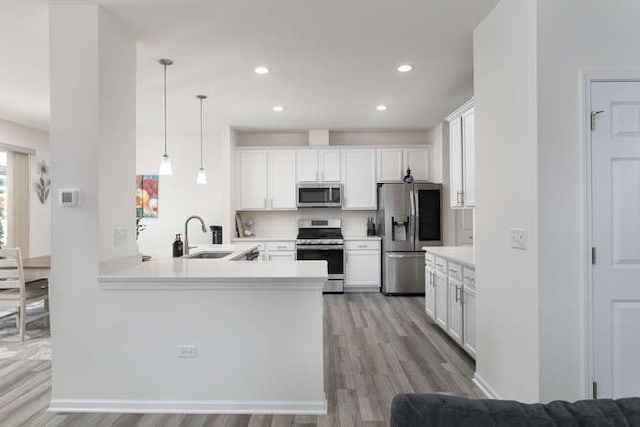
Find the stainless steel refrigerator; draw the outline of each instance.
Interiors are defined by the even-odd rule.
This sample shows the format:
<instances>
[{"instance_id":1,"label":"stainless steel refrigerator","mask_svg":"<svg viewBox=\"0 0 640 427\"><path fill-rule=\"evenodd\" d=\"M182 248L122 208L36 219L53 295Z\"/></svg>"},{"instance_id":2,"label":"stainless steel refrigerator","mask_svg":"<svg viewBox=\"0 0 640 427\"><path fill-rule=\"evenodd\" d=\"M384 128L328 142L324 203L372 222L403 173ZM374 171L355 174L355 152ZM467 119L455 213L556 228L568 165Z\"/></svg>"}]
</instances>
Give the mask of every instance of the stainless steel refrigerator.
<instances>
[{"instance_id":1,"label":"stainless steel refrigerator","mask_svg":"<svg viewBox=\"0 0 640 427\"><path fill-rule=\"evenodd\" d=\"M387 183L378 185L378 209L376 217L377 234L382 238L382 292L386 295L416 295L425 294L424 257L423 246L435 246L442 245L442 232L441 225L442 207L441 184L415 182L410 184L402 183Z\"/></svg>"}]
</instances>

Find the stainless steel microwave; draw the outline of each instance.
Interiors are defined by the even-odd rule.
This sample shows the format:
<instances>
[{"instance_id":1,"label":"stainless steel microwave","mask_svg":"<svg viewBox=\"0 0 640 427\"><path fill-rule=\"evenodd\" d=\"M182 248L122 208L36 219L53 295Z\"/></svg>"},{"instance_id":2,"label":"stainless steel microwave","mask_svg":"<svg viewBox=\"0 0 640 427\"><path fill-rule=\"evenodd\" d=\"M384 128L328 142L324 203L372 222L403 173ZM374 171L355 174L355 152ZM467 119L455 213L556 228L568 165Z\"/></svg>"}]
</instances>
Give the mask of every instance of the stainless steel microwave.
<instances>
[{"instance_id":1,"label":"stainless steel microwave","mask_svg":"<svg viewBox=\"0 0 640 427\"><path fill-rule=\"evenodd\" d=\"M310 207L342 207L343 189L342 184L338 183L306 183L304 184L298 184L297 191L297 205L299 208Z\"/></svg>"}]
</instances>

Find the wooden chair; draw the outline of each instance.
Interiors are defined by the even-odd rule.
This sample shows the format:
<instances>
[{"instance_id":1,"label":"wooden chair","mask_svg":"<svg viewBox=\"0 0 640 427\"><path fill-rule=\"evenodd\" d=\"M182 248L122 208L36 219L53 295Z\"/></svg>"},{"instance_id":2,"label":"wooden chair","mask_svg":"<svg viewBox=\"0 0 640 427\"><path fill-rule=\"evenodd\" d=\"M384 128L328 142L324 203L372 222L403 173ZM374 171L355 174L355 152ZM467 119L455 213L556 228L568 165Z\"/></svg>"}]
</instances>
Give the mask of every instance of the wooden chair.
<instances>
[{"instance_id":1,"label":"wooden chair","mask_svg":"<svg viewBox=\"0 0 640 427\"><path fill-rule=\"evenodd\" d=\"M16 326L19 331L20 341L24 341L26 325L36 320L47 317L46 322L48 325L49 306L48 283L47 279L36 280L31 282L25 283L20 248L14 249L0 249L0 306L15 306L17 310L13 312L0 316L2 318L16 315ZM44 313L27 318L27 313L26 309L27 305L44 299L45 306Z\"/></svg>"}]
</instances>

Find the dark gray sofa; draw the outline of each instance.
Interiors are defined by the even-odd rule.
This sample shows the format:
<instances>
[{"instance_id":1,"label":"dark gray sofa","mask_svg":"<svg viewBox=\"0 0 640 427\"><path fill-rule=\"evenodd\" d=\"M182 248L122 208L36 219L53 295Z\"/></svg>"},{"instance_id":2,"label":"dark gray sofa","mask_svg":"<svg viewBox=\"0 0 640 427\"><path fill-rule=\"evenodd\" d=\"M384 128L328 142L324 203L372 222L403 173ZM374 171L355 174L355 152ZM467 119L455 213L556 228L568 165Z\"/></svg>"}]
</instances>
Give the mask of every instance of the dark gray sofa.
<instances>
[{"instance_id":1,"label":"dark gray sofa","mask_svg":"<svg viewBox=\"0 0 640 427\"><path fill-rule=\"evenodd\" d=\"M514 401L498 400L475 400L451 396L431 394L399 394L392 400L390 420L391 427L504 427L510 426L527 427L623 427L640 426L640 397L613 400L607 399L578 401L574 403L555 401L548 404L526 404Z\"/></svg>"}]
</instances>

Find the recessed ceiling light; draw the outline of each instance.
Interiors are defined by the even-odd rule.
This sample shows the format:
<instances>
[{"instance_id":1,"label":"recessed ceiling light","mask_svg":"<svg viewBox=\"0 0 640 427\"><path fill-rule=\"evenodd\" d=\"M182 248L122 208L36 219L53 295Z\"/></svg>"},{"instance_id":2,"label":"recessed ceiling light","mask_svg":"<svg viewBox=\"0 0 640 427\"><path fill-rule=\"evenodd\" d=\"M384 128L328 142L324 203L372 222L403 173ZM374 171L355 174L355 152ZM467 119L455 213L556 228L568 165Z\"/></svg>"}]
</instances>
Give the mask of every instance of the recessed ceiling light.
<instances>
[{"instance_id":1,"label":"recessed ceiling light","mask_svg":"<svg viewBox=\"0 0 640 427\"><path fill-rule=\"evenodd\" d=\"M402 64L397 67L397 71L403 73L410 72L413 68L413 66L409 64Z\"/></svg>"},{"instance_id":2,"label":"recessed ceiling light","mask_svg":"<svg viewBox=\"0 0 640 427\"><path fill-rule=\"evenodd\" d=\"M265 66L259 66L254 69L255 73L262 75L267 74L268 74L270 70Z\"/></svg>"},{"instance_id":3,"label":"recessed ceiling light","mask_svg":"<svg viewBox=\"0 0 640 427\"><path fill-rule=\"evenodd\" d=\"M284 107L280 105L277 105L273 107L273 111L276 112L282 112L286 109Z\"/></svg>"},{"instance_id":4,"label":"recessed ceiling light","mask_svg":"<svg viewBox=\"0 0 640 427\"><path fill-rule=\"evenodd\" d=\"M383 104L379 104L381 105L376 106L376 110L379 111L386 111L388 109L387 105Z\"/></svg>"}]
</instances>

